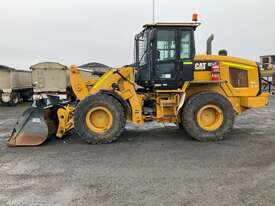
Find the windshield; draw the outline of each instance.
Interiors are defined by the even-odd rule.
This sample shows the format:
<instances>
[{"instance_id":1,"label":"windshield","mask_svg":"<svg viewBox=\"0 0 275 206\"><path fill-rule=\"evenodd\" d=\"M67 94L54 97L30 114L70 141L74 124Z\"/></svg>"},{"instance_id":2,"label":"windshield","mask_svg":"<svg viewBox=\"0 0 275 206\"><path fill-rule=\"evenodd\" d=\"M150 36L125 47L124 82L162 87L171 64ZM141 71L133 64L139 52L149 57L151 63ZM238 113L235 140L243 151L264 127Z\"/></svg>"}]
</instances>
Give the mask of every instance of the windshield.
<instances>
[{"instance_id":1,"label":"windshield","mask_svg":"<svg viewBox=\"0 0 275 206\"><path fill-rule=\"evenodd\" d=\"M137 66L143 66L147 64L147 52L148 38L147 31L144 31L142 32L136 36L136 43L135 47L136 57L136 62Z\"/></svg>"}]
</instances>

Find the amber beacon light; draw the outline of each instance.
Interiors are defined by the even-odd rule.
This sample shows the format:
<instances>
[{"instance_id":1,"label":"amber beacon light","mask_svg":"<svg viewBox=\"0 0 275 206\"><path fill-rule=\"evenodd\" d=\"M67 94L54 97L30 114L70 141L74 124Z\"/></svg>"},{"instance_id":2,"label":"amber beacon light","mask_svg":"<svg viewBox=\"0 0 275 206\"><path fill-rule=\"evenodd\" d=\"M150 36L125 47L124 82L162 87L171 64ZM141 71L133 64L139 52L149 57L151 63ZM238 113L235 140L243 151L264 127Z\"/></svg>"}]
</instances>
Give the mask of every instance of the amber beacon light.
<instances>
[{"instance_id":1,"label":"amber beacon light","mask_svg":"<svg viewBox=\"0 0 275 206\"><path fill-rule=\"evenodd\" d=\"M196 13L194 13L192 17L192 21L193 21L197 22L198 20L198 14Z\"/></svg>"}]
</instances>

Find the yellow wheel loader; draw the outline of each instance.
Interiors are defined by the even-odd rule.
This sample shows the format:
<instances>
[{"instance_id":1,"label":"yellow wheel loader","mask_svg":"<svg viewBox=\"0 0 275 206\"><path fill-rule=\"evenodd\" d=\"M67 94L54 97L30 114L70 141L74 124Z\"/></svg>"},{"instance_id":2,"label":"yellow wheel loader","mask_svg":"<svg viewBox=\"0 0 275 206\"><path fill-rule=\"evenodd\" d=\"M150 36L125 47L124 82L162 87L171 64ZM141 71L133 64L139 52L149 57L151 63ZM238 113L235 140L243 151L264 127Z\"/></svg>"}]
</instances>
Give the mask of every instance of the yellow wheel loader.
<instances>
[{"instance_id":1,"label":"yellow wheel loader","mask_svg":"<svg viewBox=\"0 0 275 206\"><path fill-rule=\"evenodd\" d=\"M77 67L73 65L70 68L70 80L74 94L77 98L77 102L60 102L52 97L47 98L44 103L37 103L33 108L28 110L18 122L8 142L10 146L40 145L52 134L58 138L62 138L72 129L89 144L99 144L110 143L117 140L123 131L127 121L140 125L150 121L176 123L181 129L185 129L190 136L199 141L214 141L223 139L232 129L235 117L247 109L263 107L268 104L268 93L262 92L260 70L259 66L256 62L228 56L223 52L219 55L210 55L211 51L210 43L213 38L208 41L208 55L196 55L195 49L194 32L200 24L196 22L189 23L166 23L146 24L144 28L135 38L135 63L131 66L127 66L117 69L111 69L97 80L84 81Z\"/></svg>"}]
</instances>

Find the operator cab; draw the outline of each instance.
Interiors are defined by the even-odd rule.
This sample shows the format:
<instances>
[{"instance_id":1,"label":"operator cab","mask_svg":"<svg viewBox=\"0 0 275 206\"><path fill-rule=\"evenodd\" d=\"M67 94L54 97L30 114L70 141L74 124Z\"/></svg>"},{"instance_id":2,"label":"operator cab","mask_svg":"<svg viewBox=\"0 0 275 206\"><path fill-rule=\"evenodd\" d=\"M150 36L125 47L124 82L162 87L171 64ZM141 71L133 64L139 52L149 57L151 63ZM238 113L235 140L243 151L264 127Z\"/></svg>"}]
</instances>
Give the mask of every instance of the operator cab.
<instances>
[{"instance_id":1,"label":"operator cab","mask_svg":"<svg viewBox=\"0 0 275 206\"><path fill-rule=\"evenodd\" d=\"M181 88L185 81L193 81L193 61L195 54L194 32L200 24L196 22L191 23L164 23L148 24L144 25L144 30L135 37L135 57L136 79L136 83L146 89L174 89Z\"/></svg>"}]
</instances>

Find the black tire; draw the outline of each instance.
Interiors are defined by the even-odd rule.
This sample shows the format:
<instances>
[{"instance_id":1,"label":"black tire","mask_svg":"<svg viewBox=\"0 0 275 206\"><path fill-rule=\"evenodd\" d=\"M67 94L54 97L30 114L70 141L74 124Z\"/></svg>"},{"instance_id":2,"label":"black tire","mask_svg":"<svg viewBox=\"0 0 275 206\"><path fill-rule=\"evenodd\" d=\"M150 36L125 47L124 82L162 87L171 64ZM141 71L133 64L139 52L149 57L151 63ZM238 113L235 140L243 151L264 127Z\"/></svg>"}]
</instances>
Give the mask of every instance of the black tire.
<instances>
[{"instance_id":1,"label":"black tire","mask_svg":"<svg viewBox=\"0 0 275 206\"><path fill-rule=\"evenodd\" d=\"M185 129L190 136L197 140L202 141L216 141L221 140L233 129L234 119L235 119L234 110L231 103L223 96L217 93L205 92L197 94L190 98L184 107L182 115L182 121ZM200 109L207 105L213 105L218 107L222 111L223 119L222 123L216 130L212 131L206 130L199 126L197 119L197 115Z\"/></svg>"},{"instance_id":2,"label":"black tire","mask_svg":"<svg viewBox=\"0 0 275 206\"><path fill-rule=\"evenodd\" d=\"M90 144L101 144L110 143L116 141L124 130L126 122L126 116L122 105L114 97L104 94L98 94L89 96L78 104L74 113L74 118L75 130L80 137ZM91 109L97 107L103 107L107 109L111 113L113 121L111 126L108 130L103 133L100 133L90 130L86 122L86 116Z\"/></svg>"},{"instance_id":3,"label":"black tire","mask_svg":"<svg viewBox=\"0 0 275 206\"><path fill-rule=\"evenodd\" d=\"M184 126L182 122L178 122L177 125L178 129L185 130Z\"/></svg>"},{"instance_id":4,"label":"black tire","mask_svg":"<svg viewBox=\"0 0 275 206\"><path fill-rule=\"evenodd\" d=\"M20 97L19 93L11 93L11 97L9 98L11 98L9 104L11 106L15 106L19 103L20 99Z\"/></svg>"}]
</instances>

